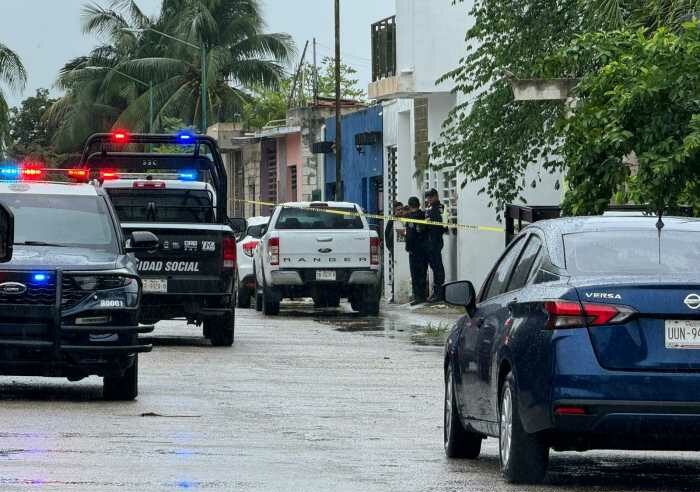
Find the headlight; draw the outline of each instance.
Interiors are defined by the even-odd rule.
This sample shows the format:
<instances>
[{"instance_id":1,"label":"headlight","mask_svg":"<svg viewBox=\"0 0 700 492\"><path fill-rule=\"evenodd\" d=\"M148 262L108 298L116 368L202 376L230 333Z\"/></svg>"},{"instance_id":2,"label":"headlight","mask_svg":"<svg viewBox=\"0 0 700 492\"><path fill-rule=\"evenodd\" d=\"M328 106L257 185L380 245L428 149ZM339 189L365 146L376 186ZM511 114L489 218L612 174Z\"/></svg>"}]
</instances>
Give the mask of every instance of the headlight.
<instances>
[{"instance_id":1,"label":"headlight","mask_svg":"<svg viewBox=\"0 0 700 492\"><path fill-rule=\"evenodd\" d=\"M135 278L116 275L110 275L108 276L75 276L73 279L77 287L84 291L90 291L107 290L126 287L132 287L137 290L137 282Z\"/></svg>"}]
</instances>

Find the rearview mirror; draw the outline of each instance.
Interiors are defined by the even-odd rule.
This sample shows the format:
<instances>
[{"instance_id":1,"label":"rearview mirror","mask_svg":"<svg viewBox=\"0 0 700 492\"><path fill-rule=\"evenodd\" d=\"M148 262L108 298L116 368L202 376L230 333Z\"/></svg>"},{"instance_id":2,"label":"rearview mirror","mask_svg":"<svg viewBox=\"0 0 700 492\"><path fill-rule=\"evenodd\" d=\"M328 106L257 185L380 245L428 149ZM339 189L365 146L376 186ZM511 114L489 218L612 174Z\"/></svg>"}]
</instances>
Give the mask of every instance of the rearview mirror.
<instances>
[{"instance_id":1,"label":"rearview mirror","mask_svg":"<svg viewBox=\"0 0 700 492\"><path fill-rule=\"evenodd\" d=\"M247 228L247 220L243 218L229 218L229 224L235 236L239 238L246 232Z\"/></svg>"},{"instance_id":2,"label":"rearview mirror","mask_svg":"<svg viewBox=\"0 0 700 492\"><path fill-rule=\"evenodd\" d=\"M138 252L153 251L158 249L160 245L160 240L156 235L148 231L135 231L131 233L126 250L128 252Z\"/></svg>"},{"instance_id":3,"label":"rearview mirror","mask_svg":"<svg viewBox=\"0 0 700 492\"><path fill-rule=\"evenodd\" d=\"M14 217L10 209L4 205L0 203L0 263L4 263L10 261L12 258L14 239Z\"/></svg>"},{"instance_id":4,"label":"rearview mirror","mask_svg":"<svg viewBox=\"0 0 700 492\"><path fill-rule=\"evenodd\" d=\"M468 281L459 281L446 284L444 285L445 300L448 304L461 307L465 307L470 313L475 308L476 302L476 295L474 287L472 283Z\"/></svg>"}]
</instances>

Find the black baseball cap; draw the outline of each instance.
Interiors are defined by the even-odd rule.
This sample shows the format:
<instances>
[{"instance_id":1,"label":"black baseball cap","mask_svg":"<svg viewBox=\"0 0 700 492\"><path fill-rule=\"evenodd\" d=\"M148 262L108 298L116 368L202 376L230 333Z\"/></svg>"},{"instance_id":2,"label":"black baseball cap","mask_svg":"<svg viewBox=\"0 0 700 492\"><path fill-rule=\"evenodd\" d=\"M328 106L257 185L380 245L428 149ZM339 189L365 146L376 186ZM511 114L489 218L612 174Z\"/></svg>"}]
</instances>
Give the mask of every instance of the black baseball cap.
<instances>
[{"instance_id":1,"label":"black baseball cap","mask_svg":"<svg viewBox=\"0 0 700 492\"><path fill-rule=\"evenodd\" d=\"M435 189L431 189L425 193L425 198L434 197L435 197L439 195L437 190Z\"/></svg>"},{"instance_id":2,"label":"black baseball cap","mask_svg":"<svg viewBox=\"0 0 700 492\"><path fill-rule=\"evenodd\" d=\"M408 205L411 207L416 208L420 208L420 200L416 197L410 197L408 201Z\"/></svg>"}]
</instances>

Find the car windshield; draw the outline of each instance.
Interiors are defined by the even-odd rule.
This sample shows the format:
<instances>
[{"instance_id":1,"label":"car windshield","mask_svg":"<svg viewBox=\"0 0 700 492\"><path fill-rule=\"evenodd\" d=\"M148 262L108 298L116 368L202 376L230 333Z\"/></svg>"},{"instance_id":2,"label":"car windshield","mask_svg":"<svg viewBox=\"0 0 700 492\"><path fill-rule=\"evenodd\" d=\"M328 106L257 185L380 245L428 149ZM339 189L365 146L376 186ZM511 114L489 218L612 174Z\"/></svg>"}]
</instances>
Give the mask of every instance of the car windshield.
<instances>
[{"instance_id":1,"label":"car windshield","mask_svg":"<svg viewBox=\"0 0 700 492\"><path fill-rule=\"evenodd\" d=\"M281 230L306 229L332 229L349 230L364 229L363 221L354 208L327 208L322 210L318 209L298 208L283 208L279 215L276 225L276 229Z\"/></svg>"},{"instance_id":2,"label":"car windshield","mask_svg":"<svg viewBox=\"0 0 700 492\"><path fill-rule=\"evenodd\" d=\"M51 245L69 247L81 247L116 252L118 249L115 230L104 199L98 196L84 196L1 194L0 200L12 210L15 220L15 244L36 245L36 246Z\"/></svg>"},{"instance_id":3,"label":"car windshield","mask_svg":"<svg viewBox=\"0 0 700 492\"><path fill-rule=\"evenodd\" d=\"M636 275L663 273L687 273L700 272L700 232L662 231L660 241L656 231L647 231L621 230L619 231L603 231L579 233L564 235L564 244L567 270L573 273L586 274L613 274Z\"/></svg>"},{"instance_id":4,"label":"car windshield","mask_svg":"<svg viewBox=\"0 0 700 492\"><path fill-rule=\"evenodd\" d=\"M213 223L215 219L215 214L212 194L209 190L177 189L156 189L106 188L121 222L153 222L176 223Z\"/></svg>"}]
</instances>

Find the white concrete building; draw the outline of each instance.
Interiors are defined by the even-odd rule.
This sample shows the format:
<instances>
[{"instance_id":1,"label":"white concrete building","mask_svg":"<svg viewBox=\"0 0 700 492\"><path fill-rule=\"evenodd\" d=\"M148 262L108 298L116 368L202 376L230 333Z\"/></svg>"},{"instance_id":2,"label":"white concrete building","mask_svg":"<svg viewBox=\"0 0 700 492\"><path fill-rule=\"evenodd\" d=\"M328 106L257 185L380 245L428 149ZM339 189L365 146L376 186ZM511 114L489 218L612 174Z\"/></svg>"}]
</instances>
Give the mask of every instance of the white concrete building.
<instances>
[{"instance_id":1,"label":"white concrete building","mask_svg":"<svg viewBox=\"0 0 700 492\"><path fill-rule=\"evenodd\" d=\"M464 189L460 187L465 178L453 172L439 172L429 168L429 146L439 139L442 125L451 110L463 101L460 95L452 94L452 81L436 82L446 73L457 67L466 50L465 33L473 23L469 16L473 1L455 2L448 0L395 0L396 15L372 25L373 82L368 87L369 98L383 102L385 161L385 210L392 210L390 205L396 198L405 204L410 196L422 196L427 189L436 187L446 208L446 217L453 223L503 227L496 221L497 211L488 207L488 198L476 195L483 183L468 183ZM490 267L504 249L505 233L477 232L461 229L447 236L443 253L447 280L465 279L472 280L478 288L485 278ZM392 265L387 254L386 277L388 297L400 303L407 301L411 292L408 259L401 242L395 242L395 257ZM559 204L562 192L554 190L557 177L541 172L542 181L535 190L526 191L527 202L533 204ZM528 177L528 183L541 170L534 163Z\"/></svg>"}]
</instances>

